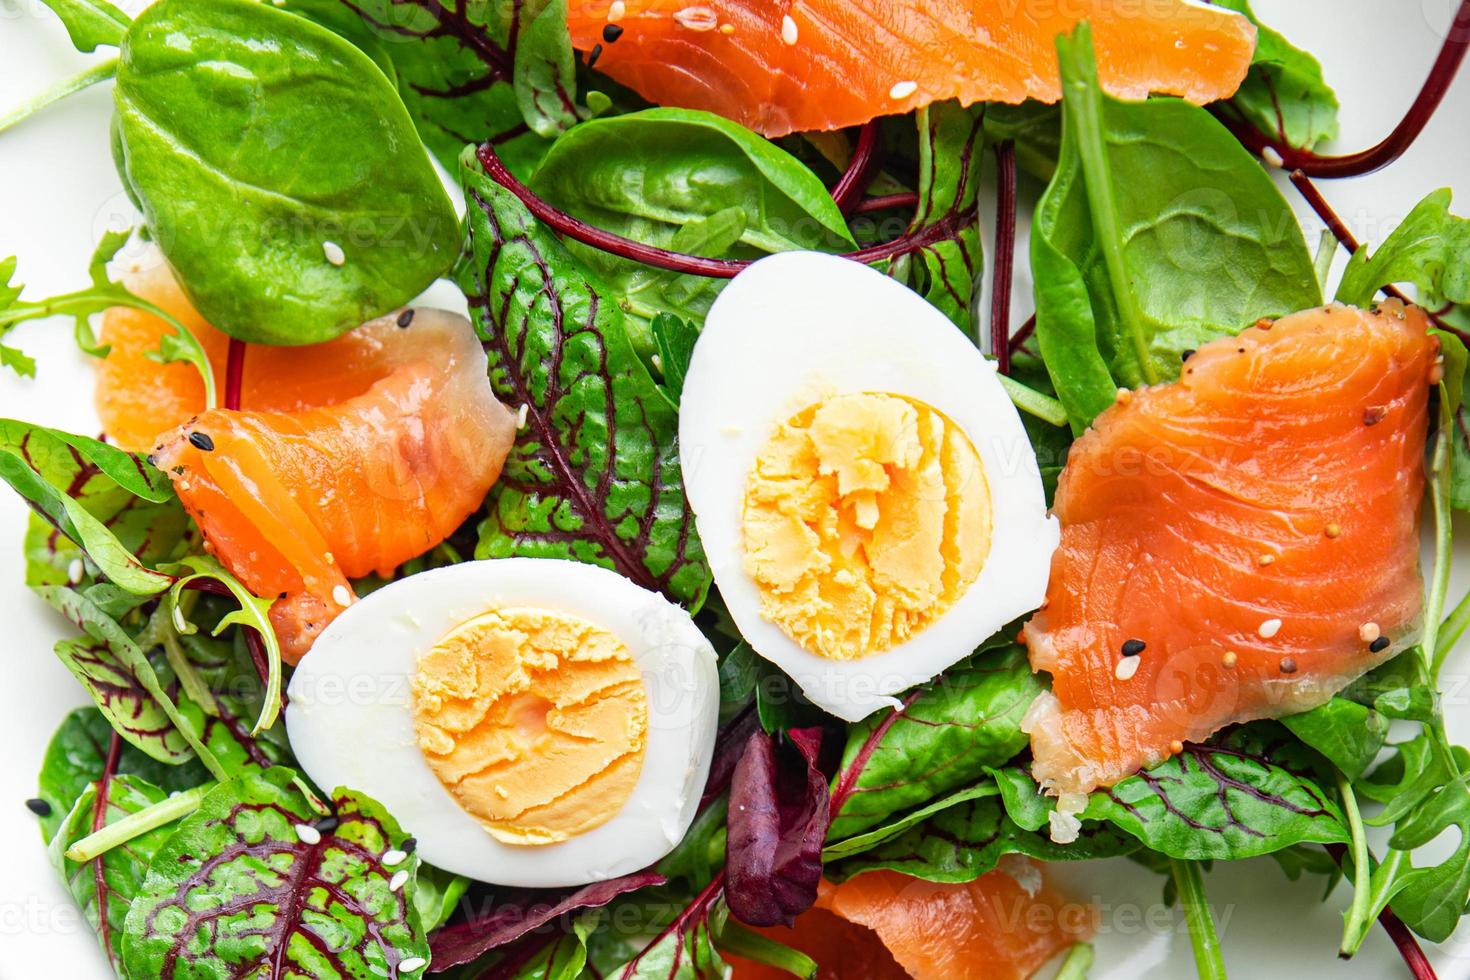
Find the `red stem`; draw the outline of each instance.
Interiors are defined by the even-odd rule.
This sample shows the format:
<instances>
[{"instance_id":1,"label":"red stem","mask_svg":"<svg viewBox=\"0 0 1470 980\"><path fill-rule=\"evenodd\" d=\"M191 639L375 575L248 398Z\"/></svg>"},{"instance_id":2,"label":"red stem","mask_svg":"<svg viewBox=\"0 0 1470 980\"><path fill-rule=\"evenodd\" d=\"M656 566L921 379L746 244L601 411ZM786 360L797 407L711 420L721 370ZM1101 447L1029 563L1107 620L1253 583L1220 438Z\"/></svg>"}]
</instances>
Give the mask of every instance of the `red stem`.
<instances>
[{"instance_id":1,"label":"red stem","mask_svg":"<svg viewBox=\"0 0 1470 980\"><path fill-rule=\"evenodd\" d=\"M1390 909L1384 908L1378 916L1378 920L1390 937L1415 980L1438 980L1435 970L1410 930ZM1347 853L1347 845L1339 843L1323 845L1339 867L1343 864Z\"/></svg>"},{"instance_id":2,"label":"red stem","mask_svg":"<svg viewBox=\"0 0 1470 980\"><path fill-rule=\"evenodd\" d=\"M1247 148L1260 155L1269 149L1277 154L1287 169L1299 170L1312 177L1340 178L1364 175L1389 165L1405 153L1420 135L1438 108L1461 66L1470 44L1470 0L1463 0L1444 43L1417 97L1396 128L1380 144L1356 153L1338 156L1323 156L1287 144L1284 132L1271 137L1239 117L1222 115L1221 120Z\"/></svg>"},{"instance_id":3,"label":"red stem","mask_svg":"<svg viewBox=\"0 0 1470 980\"><path fill-rule=\"evenodd\" d=\"M1034 312L1028 319L1010 338L1008 347L1011 353L1021 348L1036 330L1036 316Z\"/></svg>"},{"instance_id":4,"label":"red stem","mask_svg":"<svg viewBox=\"0 0 1470 980\"><path fill-rule=\"evenodd\" d=\"M840 211L845 215L849 214L856 205L861 195L871 181L873 168L877 161L878 133L878 122L874 120L862 125L855 149L846 169L832 190L831 194Z\"/></svg>"},{"instance_id":5,"label":"red stem","mask_svg":"<svg viewBox=\"0 0 1470 980\"><path fill-rule=\"evenodd\" d=\"M990 326L991 351L996 358L999 372L1008 376L1010 369L1010 315L1016 229L1016 187L1017 181L1014 145L1009 139L996 145L997 175L997 209L995 239L995 260L992 287Z\"/></svg>"},{"instance_id":6,"label":"red stem","mask_svg":"<svg viewBox=\"0 0 1470 980\"><path fill-rule=\"evenodd\" d=\"M106 825L106 816L110 798L110 787L118 768L122 741L115 729L111 734L103 770L98 780L94 811L91 828L93 833L101 831ZM92 861L98 921L98 930L102 945L110 961L115 960L110 940L110 926L108 920L108 891L105 878L104 856L100 855Z\"/></svg>"},{"instance_id":7,"label":"red stem","mask_svg":"<svg viewBox=\"0 0 1470 980\"><path fill-rule=\"evenodd\" d=\"M922 689L910 692L903 700L901 706L890 710L864 741L850 764L838 776L837 782L829 797L829 812L833 821L839 816L842 808L855 791L858 779L886 734L902 713L907 710L922 693Z\"/></svg>"},{"instance_id":8,"label":"red stem","mask_svg":"<svg viewBox=\"0 0 1470 980\"><path fill-rule=\"evenodd\" d=\"M865 214L890 209L908 209L917 206L919 199L918 193L913 192L904 192L888 195L866 198L856 204L852 209L852 214Z\"/></svg>"},{"instance_id":9,"label":"red stem","mask_svg":"<svg viewBox=\"0 0 1470 980\"><path fill-rule=\"evenodd\" d=\"M227 359L223 407L228 410L236 411L240 410L244 366L247 349L246 343L232 336L229 341Z\"/></svg>"}]
</instances>

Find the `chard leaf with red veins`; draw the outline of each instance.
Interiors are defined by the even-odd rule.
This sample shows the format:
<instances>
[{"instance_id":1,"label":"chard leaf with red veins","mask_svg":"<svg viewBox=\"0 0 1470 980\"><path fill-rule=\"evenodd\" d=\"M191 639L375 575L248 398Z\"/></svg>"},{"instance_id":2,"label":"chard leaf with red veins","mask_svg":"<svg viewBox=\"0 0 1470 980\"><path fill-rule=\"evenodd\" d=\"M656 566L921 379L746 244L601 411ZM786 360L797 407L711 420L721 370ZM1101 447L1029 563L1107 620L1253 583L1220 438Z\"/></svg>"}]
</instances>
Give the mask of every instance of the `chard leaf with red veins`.
<instances>
[{"instance_id":1,"label":"chard leaf with red veins","mask_svg":"<svg viewBox=\"0 0 1470 980\"><path fill-rule=\"evenodd\" d=\"M829 801L826 778L816 764L822 738L820 729L795 729L787 733L795 750L779 747L775 738L761 730L751 734L733 775L727 823L728 829L726 900L734 917L753 926L792 925L795 916L812 906L822 874L822 848L829 824Z\"/></svg>"},{"instance_id":2,"label":"chard leaf with red veins","mask_svg":"<svg viewBox=\"0 0 1470 980\"><path fill-rule=\"evenodd\" d=\"M601 907L621 895L641 888L662 884L664 880L660 875L645 871L591 884L561 896L548 898L546 893L530 892L499 904L486 915L440 929L431 940L435 972L471 962L490 951L510 944L570 913L585 909Z\"/></svg>"},{"instance_id":3,"label":"chard leaf with red veins","mask_svg":"<svg viewBox=\"0 0 1470 980\"><path fill-rule=\"evenodd\" d=\"M125 922L124 965L131 976L157 979L310 976L319 980L418 976L430 954L410 900L419 859L412 854L390 866L383 862L389 850L403 850L407 837L382 807L362 795L341 789L334 795L335 825L321 822L293 784L293 771L281 768L246 774L216 788L157 850L143 887Z\"/></svg>"},{"instance_id":4,"label":"chard leaf with red veins","mask_svg":"<svg viewBox=\"0 0 1470 980\"><path fill-rule=\"evenodd\" d=\"M464 157L469 240L456 272L489 357L489 378L498 399L525 412L525 421L499 480L487 498L476 557L552 557L584 561L615 570L640 585L697 609L709 587L710 575L684 493L678 452L676 415L633 350L617 302L510 193L485 175L472 152Z\"/></svg>"},{"instance_id":5,"label":"chard leaf with red veins","mask_svg":"<svg viewBox=\"0 0 1470 980\"><path fill-rule=\"evenodd\" d=\"M177 765L192 759L194 753L188 741L170 717L169 710L149 689L149 685L107 642L88 636L58 640L55 646L56 655L92 698L115 730L132 745L158 761Z\"/></svg>"},{"instance_id":6,"label":"chard leaf with red veins","mask_svg":"<svg viewBox=\"0 0 1470 980\"><path fill-rule=\"evenodd\" d=\"M727 968L714 946L714 937L722 928L727 911L722 900L723 876L717 876L637 953L615 973L618 980L724 980Z\"/></svg>"}]
</instances>

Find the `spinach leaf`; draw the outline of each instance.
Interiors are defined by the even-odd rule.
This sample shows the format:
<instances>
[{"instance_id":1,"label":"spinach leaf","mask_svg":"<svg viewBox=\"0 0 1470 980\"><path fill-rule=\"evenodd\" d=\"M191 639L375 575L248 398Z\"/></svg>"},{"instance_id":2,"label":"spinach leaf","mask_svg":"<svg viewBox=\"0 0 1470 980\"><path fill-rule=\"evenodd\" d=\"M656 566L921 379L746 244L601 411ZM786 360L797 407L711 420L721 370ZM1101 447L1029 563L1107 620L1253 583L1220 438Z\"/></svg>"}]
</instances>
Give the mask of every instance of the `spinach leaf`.
<instances>
[{"instance_id":1,"label":"spinach leaf","mask_svg":"<svg viewBox=\"0 0 1470 980\"><path fill-rule=\"evenodd\" d=\"M1339 302L1366 308L1382 286L1397 283L1412 283L1428 294L1457 303L1470 303L1470 221L1449 213L1453 192L1443 188L1425 197L1375 251L1362 247L1353 255L1344 273L1336 297Z\"/></svg>"},{"instance_id":2,"label":"spinach leaf","mask_svg":"<svg viewBox=\"0 0 1470 980\"><path fill-rule=\"evenodd\" d=\"M639 584L698 608L711 579L683 491L676 441L676 416L629 344L622 316L603 285L582 269L551 233L537 223L514 196L484 175L469 152L464 175L469 206L469 243L455 276L468 298L489 357L491 382L497 396L508 405L525 406L528 420L487 503L476 557L534 556L571 558L610 567Z\"/></svg>"},{"instance_id":3,"label":"spinach leaf","mask_svg":"<svg viewBox=\"0 0 1470 980\"><path fill-rule=\"evenodd\" d=\"M470 884L469 879L421 862L415 881L412 897L423 930L428 934L439 928L453 915Z\"/></svg>"},{"instance_id":4,"label":"spinach leaf","mask_svg":"<svg viewBox=\"0 0 1470 980\"><path fill-rule=\"evenodd\" d=\"M1310 150L1319 142L1337 138L1339 100L1323 78L1321 65L1312 55L1295 47L1280 34L1262 23L1252 10L1248 0L1216 0L1217 4L1243 14L1257 26L1257 43L1251 67L1239 90L1223 107L1223 111L1241 118L1260 131L1276 134L1289 146Z\"/></svg>"},{"instance_id":5,"label":"spinach leaf","mask_svg":"<svg viewBox=\"0 0 1470 980\"><path fill-rule=\"evenodd\" d=\"M962 331L974 335L973 306L983 260L977 200L984 136L982 107L963 108L953 102L940 102L920 109L916 115L918 129L919 201L909 234L929 231L929 240L913 253L895 261L896 270L919 294L947 315Z\"/></svg>"},{"instance_id":6,"label":"spinach leaf","mask_svg":"<svg viewBox=\"0 0 1470 980\"><path fill-rule=\"evenodd\" d=\"M1133 387L1177 378L1182 352L1266 318L1319 304L1321 298L1310 255L1292 211L1268 176L1226 129L1203 109L1172 98L1123 103L1105 96L1098 85L1089 31L1084 23L1073 38L1058 41L1064 88L1064 134L1058 170L1037 208L1031 237L1039 345L1058 394L1078 431L1111 402L1119 386Z\"/></svg>"},{"instance_id":7,"label":"spinach leaf","mask_svg":"<svg viewBox=\"0 0 1470 980\"><path fill-rule=\"evenodd\" d=\"M1046 835L1022 828L1007 816L1003 803L992 795L953 805L880 845L828 865L826 875L840 881L870 870L887 869L930 881L955 883L970 881L995 868L1002 855L1021 854L1049 862L1119 856L1137 850L1138 842L1107 824L1088 825L1072 844L1054 844Z\"/></svg>"},{"instance_id":8,"label":"spinach leaf","mask_svg":"<svg viewBox=\"0 0 1470 980\"><path fill-rule=\"evenodd\" d=\"M558 138L529 182L534 191L553 205L600 228L658 247L697 251L711 257L745 257L791 249L843 250L854 246L845 222L822 182L794 157L739 125L709 113L683 109L659 108L585 122ZM701 323L720 285L700 277L657 275L650 289L649 272L642 264L571 242L570 250L622 298L634 324L636 347L648 352L648 322L660 311ZM697 232L683 231L687 225L709 221L720 214L722 226L696 225Z\"/></svg>"},{"instance_id":9,"label":"spinach leaf","mask_svg":"<svg viewBox=\"0 0 1470 980\"><path fill-rule=\"evenodd\" d=\"M924 803L953 789L980 781L988 767L1002 766L1029 743L1020 729L1021 719L1040 690L1022 649L1010 644L1002 649L983 651L926 685L904 709L878 713L851 726L834 790L836 809L828 839L841 840L881 821L886 817Z\"/></svg>"},{"instance_id":10,"label":"spinach leaf","mask_svg":"<svg viewBox=\"0 0 1470 980\"><path fill-rule=\"evenodd\" d=\"M1302 842L1340 843L1348 840L1346 822L1337 801L1318 785L1322 767L1313 754L1274 723L1259 723L1237 728L1205 745L1187 744L1182 753L1157 766L1131 776L1093 798L1085 815L1110 821L1157 853L1184 860L1232 860L1261 855Z\"/></svg>"},{"instance_id":11,"label":"spinach leaf","mask_svg":"<svg viewBox=\"0 0 1470 980\"><path fill-rule=\"evenodd\" d=\"M50 841L83 791L102 776L110 738L113 732L111 725L96 707L77 708L67 715L49 742L38 777L38 797L50 805L52 814L40 820L43 836ZM176 766L160 762L125 743L119 755L118 774L135 776L168 792L183 790L202 784L211 776L197 761Z\"/></svg>"},{"instance_id":12,"label":"spinach leaf","mask_svg":"<svg viewBox=\"0 0 1470 980\"><path fill-rule=\"evenodd\" d=\"M152 856L173 831L168 824L132 838L126 845L112 848L93 861L77 863L64 856L67 849L91 833L167 799L167 792L136 776L119 775L107 780L105 806L98 797L101 790L96 782L86 786L64 819L48 847L50 858L85 918L97 933L114 968L120 966L123 925L131 905L141 891Z\"/></svg>"},{"instance_id":13,"label":"spinach leaf","mask_svg":"<svg viewBox=\"0 0 1470 980\"><path fill-rule=\"evenodd\" d=\"M106 0L42 0L62 21L74 46L78 51L86 53L94 51L100 46L118 46L131 22L126 14Z\"/></svg>"},{"instance_id":14,"label":"spinach leaf","mask_svg":"<svg viewBox=\"0 0 1470 980\"><path fill-rule=\"evenodd\" d=\"M372 60L337 34L268 4L231 0L202 4L181 0L161 0L140 14L123 41L115 94L124 180L141 205L151 232L200 314L230 335L253 343L300 344L324 341L408 301L449 267L457 254L459 237L455 214L392 83Z\"/></svg>"},{"instance_id":15,"label":"spinach leaf","mask_svg":"<svg viewBox=\"0 0 1470 980\"><path fill-rule=\"evenodd\" d=\"M1309 711L1281 719L1282 724L1307 745L1322 754L1350 779L1355 779L1366 771L1376 758L1383 747L1389 731L1387 718L1370 707L1339 696Z\"/></svg>"},{"instance_id":16,"label":"spinach leaf","mask_svg":"<svg viewBox=\"0 0 1470 980\"><path fill-rule=\"evenodd\" d=\"M316 815L293 785L293 772L279 767L262 774L248 773L217 787L156 851L140 894L126 917L123 945L124 963L130 975L157 977L246 976L257 972L318 977L324 980L368 976L401 976L416 973L430 955L409 900L418 858L411 855L391 867L383 862L389 850L402 851L406 836L381 806L358 794L340 789L334 796L337 825L308 836L296 828L312 824ZM213 941L198 943L201 932Z\"/></svg>"}]
</instances>

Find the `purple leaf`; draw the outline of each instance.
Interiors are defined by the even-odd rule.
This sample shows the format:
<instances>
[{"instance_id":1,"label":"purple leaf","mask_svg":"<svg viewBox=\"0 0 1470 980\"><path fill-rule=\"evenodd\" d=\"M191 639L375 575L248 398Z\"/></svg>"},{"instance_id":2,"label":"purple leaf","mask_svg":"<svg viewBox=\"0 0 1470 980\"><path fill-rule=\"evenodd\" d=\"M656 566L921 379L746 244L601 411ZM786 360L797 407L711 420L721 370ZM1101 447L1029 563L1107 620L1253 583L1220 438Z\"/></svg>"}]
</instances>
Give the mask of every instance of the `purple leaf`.
<instances>
[{"instance_id":1,"label":"purple leaf","mask_svg":"<svg viewBox=\"0 0 1470 980\"><path fill-rule=\"evenodd\" d=\"M664 878L652 872L643 871L613 879L594 883L569 893L556 902L538 901L535 893L526 893L524 900L499 904L490 914L471 921L455 924L439 930L431 939L432 963L431 972L440 972L472 961L491 950L508 944L570 912L605 905L620 895L645 887L663 884Z\"/></svg>"},{"instance_id":2,"label":"purple leaf","mask_svg":"<svg viewBox=\"0 0 1470 980\"><path fill-rule=\"evenodd\" d=\"M733 773L728 824L726 899L732 914L747 924L756 926L791 925L796 915L813 905L822 871L821 852L829 824L829 801L826 778L817 765L822 733L820 729L791 729L787 734L800 760L761 730L752 734Z\"/></svg>"}]
</instances>

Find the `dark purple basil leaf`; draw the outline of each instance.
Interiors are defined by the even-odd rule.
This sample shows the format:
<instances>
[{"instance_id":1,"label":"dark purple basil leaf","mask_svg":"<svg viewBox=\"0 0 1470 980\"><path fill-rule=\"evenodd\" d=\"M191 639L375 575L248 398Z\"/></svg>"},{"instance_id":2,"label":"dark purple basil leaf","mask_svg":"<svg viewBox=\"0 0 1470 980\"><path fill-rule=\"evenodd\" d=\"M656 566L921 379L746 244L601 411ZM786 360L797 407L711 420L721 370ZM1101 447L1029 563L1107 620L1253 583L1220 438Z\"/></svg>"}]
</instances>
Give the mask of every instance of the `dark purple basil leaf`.
<instances>
[{"instance_id":1,"label":"dark purple basil leaf","mask_svg":"<svg viewBox=\"0 0 1470 980\"><path fill-rule=\"evenodd\" d=\"M821 853L829 822L829 802L826 778L816 765L821 743L821 729L794 729L787 734L794 750L779 747L775 738L761 731L748 736L745 751L735 768L731 789L728 825L726 899L733 916L753 926L788 925L814 902L822 873Z\"/></svg>"},{"instance_id":2,"label":"dark purple basil leaf","mask_svg":"<svg viewBox=\"0 0 1470 980\"><path fill-rule=\"evenodd\" d=\"M509 901L502 902L486 915L442 928L432 937L433 973L470 962L490 951L511 943L571 912L605 905L620 895L642 888L662 884L665 879L652 872L644 871L588 885L557 897L556 893L526 892Z\"/></svg>"}]
</instances>

